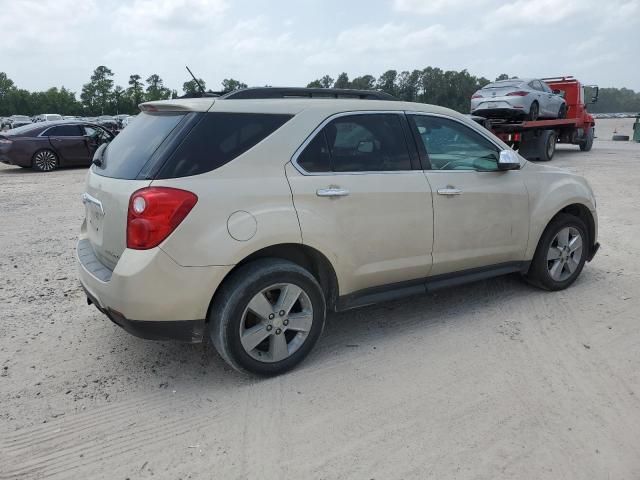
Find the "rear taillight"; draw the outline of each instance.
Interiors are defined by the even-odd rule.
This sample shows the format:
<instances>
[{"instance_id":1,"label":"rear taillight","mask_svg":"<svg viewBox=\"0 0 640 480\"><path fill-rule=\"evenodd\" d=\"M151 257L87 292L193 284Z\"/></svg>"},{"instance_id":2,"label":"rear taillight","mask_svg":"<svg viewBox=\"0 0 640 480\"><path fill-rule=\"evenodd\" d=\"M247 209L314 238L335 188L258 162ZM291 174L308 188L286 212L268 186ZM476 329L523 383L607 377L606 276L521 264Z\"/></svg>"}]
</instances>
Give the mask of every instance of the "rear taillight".
<instances>
[{"instance_id":1,"label":"rear taillight","mask_svg":"<svg viewBox=\"0 0 640 480\"><path fill-rule=\"evenodd\" d=\"M483 98L483 96L479 94L476 94L472 95L471 99Z\"/></svg>"},{"instance_id":2,"label":"rear taillight","mask_svg":"<svg viewBox=\"0 0 640 480\"><path fill-rule=\"evenodd\" d=\"M516 92L511 92L506 94L506 96L525 96L529 94L529 92L525 91L514 91Z\"/></svg>"},{"instance_id":3,"label":"rear taillight","mask_svg":"<svg viewBox=\"0 0 640 480\"><path fill-rule=\"evenodd\" d=\"M178 225L182 222L197 202L198 198L193 192L167 187L147 187L134 192L129 201L127 220L127 248L143 250L152 248L158 245L173 232Z\"/></svg>"}]
</instances>

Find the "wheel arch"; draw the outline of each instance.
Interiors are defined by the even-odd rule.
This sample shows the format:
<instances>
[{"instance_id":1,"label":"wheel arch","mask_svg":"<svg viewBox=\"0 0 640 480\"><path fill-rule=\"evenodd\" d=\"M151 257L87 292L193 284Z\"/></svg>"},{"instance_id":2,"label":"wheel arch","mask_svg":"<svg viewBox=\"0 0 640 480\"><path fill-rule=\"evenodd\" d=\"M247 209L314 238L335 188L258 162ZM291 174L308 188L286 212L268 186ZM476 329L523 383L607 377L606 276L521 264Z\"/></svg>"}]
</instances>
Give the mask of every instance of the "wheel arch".
<instances>
[{"instance_id":1,"label":"wheel arch","mask_svg":"<svg viewBox=\"0 0 640 480\"><path fill-rule=\"evenodd\" d=\"M590 250L593 246L596 238L597 231L596 230L597 227L595 219L590 209L585 204L576 202L567 205L558 210L544 223L544 226L537 234L535 243L532 242L528 249L528 253L527 258L532 258L537 248L541 238L551 222L560 214L568 214L581 219L587 227L588 241Z\"/></svg>"},{"instance_id":2,"label":"wheel arch","mask_svg":"<svg viewBox=\"0 0 640 480\"><path fill-rule=\"evenodd\" d=\"M320 285L324 293L328 309L334 310L337 303L339 289L337 277L335 270L333 266L326 256L316 249L307 245L296 243L281 243L262 248L248 255L238 263L228 272L220 283L212 297L207 314L207 321L210 317L209 314L216 300L216 295L220 290L220 288L231 275L241 267L256 260L264 258L271 258L287 260L300 266L310 272L316 279Z\"/></svg>"}]
</instances>

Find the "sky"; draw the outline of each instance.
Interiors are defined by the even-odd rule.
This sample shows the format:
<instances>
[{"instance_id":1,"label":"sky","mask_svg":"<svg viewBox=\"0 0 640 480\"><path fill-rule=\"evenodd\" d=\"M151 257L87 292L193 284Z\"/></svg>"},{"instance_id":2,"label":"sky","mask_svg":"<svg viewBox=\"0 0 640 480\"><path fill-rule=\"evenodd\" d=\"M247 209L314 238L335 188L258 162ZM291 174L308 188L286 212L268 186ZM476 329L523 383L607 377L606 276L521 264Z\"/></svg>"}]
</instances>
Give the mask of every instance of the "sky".
<instances>
[{"instance_id":1,"label":"sky","mask_svg":"<svg viewBox=\"0 0 640 480\"><path fill-rule=\"evenodd\" d=\"M183 82L189 79L186 64L215 91L224 78L234 78L251 85L302 86L326 73L335 78L344 70L352 77L367 74L378 76L388 69L405 70L422 69L429 66L458 70L466 69L472 74L493 79L501 73L526 77L574 75L587 84L598 84L602 87L625 87L640 91L640 0L213 0L0 0L0 67L21 89L40 90L62 85L78 93L97 65L105 65L113 70L115 83L126 88L129 75L137 72L144 78L158 72L167 87L181 91Z\"/></svg>"}]
</instances>

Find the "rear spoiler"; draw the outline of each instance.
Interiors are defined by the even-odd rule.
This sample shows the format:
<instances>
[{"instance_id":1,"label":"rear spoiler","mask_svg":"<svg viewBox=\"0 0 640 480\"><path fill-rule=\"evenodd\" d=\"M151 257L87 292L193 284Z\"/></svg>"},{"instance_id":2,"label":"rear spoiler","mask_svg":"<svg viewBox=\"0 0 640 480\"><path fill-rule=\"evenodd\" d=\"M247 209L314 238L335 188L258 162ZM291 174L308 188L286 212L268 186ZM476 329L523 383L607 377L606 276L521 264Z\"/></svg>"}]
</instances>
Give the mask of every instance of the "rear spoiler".
<instances>
[{"instance_id":1,"label":"rear spoiler","mask_svg":"<svg viewBox=\"0 0 640 480\"><path fill-rule=\"evenodd\" d=\"M180 99L146 102L138 105L142 112L206 112L211 108L215 101L215 97L199 97L201 98Z\"/></svg>"}]
</instances>

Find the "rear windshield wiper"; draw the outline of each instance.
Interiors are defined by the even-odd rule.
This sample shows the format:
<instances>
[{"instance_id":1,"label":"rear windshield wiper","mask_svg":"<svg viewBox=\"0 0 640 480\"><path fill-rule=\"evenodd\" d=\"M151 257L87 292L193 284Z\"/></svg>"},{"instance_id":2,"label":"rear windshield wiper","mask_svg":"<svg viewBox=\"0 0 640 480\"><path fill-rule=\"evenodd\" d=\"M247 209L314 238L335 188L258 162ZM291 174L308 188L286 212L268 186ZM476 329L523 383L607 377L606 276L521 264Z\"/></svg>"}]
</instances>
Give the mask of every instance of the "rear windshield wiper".
<instances>
[{"instance_id":1,"label":"rear windshield wiper","mask_svg":"<svg viewBox=\"0 0 640 480\"><path fill-rule=\"evenodd\" d=\"M92 162L92 164L97 166L98 167L103 167L103 160L104 152L106 149L107 145L108 144L104 143L103 144L99 146L94 155Z\"/></svg>"}]
</instances>

